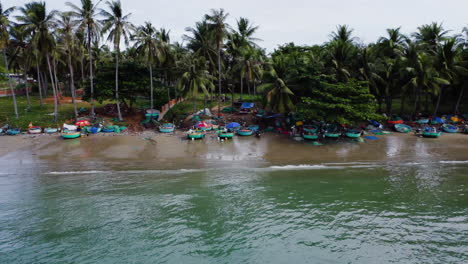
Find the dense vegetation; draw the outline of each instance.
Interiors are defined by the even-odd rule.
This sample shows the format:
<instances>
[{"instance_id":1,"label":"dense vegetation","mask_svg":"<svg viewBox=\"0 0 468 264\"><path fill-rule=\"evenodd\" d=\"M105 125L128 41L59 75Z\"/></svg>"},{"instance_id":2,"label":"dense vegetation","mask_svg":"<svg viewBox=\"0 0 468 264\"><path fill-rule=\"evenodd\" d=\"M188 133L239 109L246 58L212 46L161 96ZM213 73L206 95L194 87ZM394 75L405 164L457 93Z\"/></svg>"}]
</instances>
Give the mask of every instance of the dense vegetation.
<instances>
[{"instance_id":1,"label":"dense vegetation","mask_svg":"<svg viewBox=\"0 0 468 264\"><path fill-rule=\"evenodd\" d=\"M259 46L255 33L260 29L245 18L238 18L236 25L228 25L226 19L230 15L221 9L212 11L186 30L185 45L170 42L170 31L164 28L158 29L149 22L139 26L129 23L131 14L126 14L119 0L107 2L98 6L100 2L89 0L76 1L67 4L69 9L62 12L48 10L45 2L32 2L20 7L6 9L0 5L0 44L6 63L3 71L23 72L39 81L34 93L39 95L41 105L44 97L50 94L55 98L61 93L69 93L74 99L78 88L85 91L85 98L91 102L91 115L94 116L94 101L113 99L117 106L132 104L138 94L150 98L150 107L155 107L162 102L181 96L196 98L200 94L207 96L238 93L241 101L244 95L260 95L267 110L274 112L300 112L309 118L348 123L377 117L377 113L414 115L420 112L436 115L443 111L453 113L468 110L465 98L468 84L468 28L461 32L450 32L444 29L442 24L436 23L421 26L411 36L402 34L400 28L390 29L374 43L364 44L357 41L352 28L341 24L331 33L329 41L321 45L297 46L293 43L282 45L269 55ZM57 116L57 99L53 115ZM118 106L118 119L123 119ZM18 115L14 96L13 104Z\"/></svg>"}]
</instances>

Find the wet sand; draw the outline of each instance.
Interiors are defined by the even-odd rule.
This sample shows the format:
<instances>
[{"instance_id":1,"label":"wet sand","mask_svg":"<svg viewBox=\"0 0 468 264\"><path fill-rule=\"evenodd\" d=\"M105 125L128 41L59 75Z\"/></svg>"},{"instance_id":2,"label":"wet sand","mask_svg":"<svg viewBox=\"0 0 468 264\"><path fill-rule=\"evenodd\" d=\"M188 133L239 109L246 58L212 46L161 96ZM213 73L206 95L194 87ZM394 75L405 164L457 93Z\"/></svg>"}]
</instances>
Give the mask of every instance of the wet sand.
<instances>
[{"instance_id":1,"label":"wet sand","mask_svg":"<svg viewBox=\"0 0 468 264\"><path fill-rule=\"evenodd\" d=\"M0 138L0 163L10 165L28 163L55 165L66 170L67 164L79 164L82 168L132 169L182 169L240 167L260 167L273 166L326 164L327 165L353 163L364 165L368 163L386 164L406 162L422 162L426 163L446 161L468 161L468 135L460 134L444 134L440 139L430 139L417 137L412 134L402 134L394 133L390 135L378 136L378 140L365 140L365 142L357 142L350 139L326 140L323 146L315 146L306 141L295 141L287 136L276 134L264 134L260 140L254 137L237 137L233 140L219 141L214 133L209 133L204 140L192 141L185 139L182 131L175 134L162 134L150 132L144 132L138 135L96 135L74 140L63 140L56 135L31 136L27 135L11 137L5 136Z\"/></svg>"}]
</instances>

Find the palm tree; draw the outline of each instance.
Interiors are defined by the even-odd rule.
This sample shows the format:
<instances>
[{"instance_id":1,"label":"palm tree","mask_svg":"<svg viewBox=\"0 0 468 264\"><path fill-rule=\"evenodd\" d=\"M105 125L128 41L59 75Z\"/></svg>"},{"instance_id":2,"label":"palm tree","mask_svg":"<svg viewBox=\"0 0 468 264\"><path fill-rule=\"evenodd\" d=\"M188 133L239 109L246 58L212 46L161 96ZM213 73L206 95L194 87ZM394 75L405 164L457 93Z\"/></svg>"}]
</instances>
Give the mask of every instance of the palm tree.
<instances>
[{"instance_id":1,"label":"palm tree","mask_svg":"<svg viewBox=\"0 0 468 264\"><path fill-rule=\"evenodd\" d=\"M274 57L270 63L270 69L268 73L272 80L270 82L262 84L257 88L260 93L263 93L266 103L266 107L277 113L283 113L291 111L295 109L291 96L294 96L294 94L291 90L286 84L282 77L285 71L285 66L283 58L279 57Z\"/></svg>"},{"instance_id":2,"label":"palm tree","mask_svg":"<svg viewBox=\"0 0 468 264\"><path fill-rule=\"evenodd\" d=\"M431 51L431 52L435 53L437 48L441 42L447 39L446 35L450 32L444 29L443 26L444 25L433 22L434 23L423 25L418 28L418 32L414 33L413 36L417 42L423 44L427 50Z\"/></svg>"},{"instance_id":3,"label":"palm tree","mask_svg":"<svg viewBox=\"0 0 468 264\"><path fill-rule=\"evenodd\" d=\"M50 34L49 29L53 27L53 19L56 13L56 11L47 12L46 6L45 2L31 2L20 8L21 15L15 18L20 22L19 26L23 28L27 32L32 34L32 43L37 52L44 56L45 56L49 71L50 79L52 86L54 98L54 121L57 121L58 106L57 89L54 74L52 73L53 69L50 60L50 51L55 50L55 41L52 35Z\"/></svg>"},{"instance_id":4,"label":"palm tree","mask_svg":"<svg viewBox=\"0 0 468 264\"><path fill-rule=\"evenodd\" d=\"M115 90L115 96L118 113L118 117L121 122L122 118L119 102L118 85L118 70L119 66L120 46L121 41L123 36L126 45L129 41L130 32L133 28L133 25L128 21L131 14L124 15L123 13L122 6L120 0L110 1L105 2L110 10L110 12L101 9L101 14L104 18L103 23L103 28L102 30L103 34L109 32L108 37L108 41L113 42L115 53L116 51L116 57Z\"/></svg>"},{"instance_id":5,"label":"palm tree","mask_svg":"<svg viewBox=\"0 0 468 264\"><path fill-rule=\"evenodd\" d=\"M76 97L74 79L74 72L72 60L72 56L73 56L77 40L76 41L76 36L74 31L75 29L75 25L72 20L71 14L69 12L65 13L61 13L57 22L58 31L62 40L65 52L67 56L70 75L70 87L74 109L75 118L78 118L78 112L76 102Z\"/></svg>"},{"instance_id":6,"label":"palm tree","mask_svg":"<svg viewBox=\"0 0 468 264\"><path fill-rule=\"evenodd\" d=\"M135 41L134 47L136 51L143 59L149 68L150 80L151 100L150 98L151 110L154 106L154 99L153 76L153 71L152 67L155 63L159 61L164 60L164 50L160 48L159 40L157 35L157 31L150 22L146 22L143 26L138 27L134 36L132 36L132 40Z\"/></svg>"},{"instance_id":7,"label":"palm tree","mask_svg":"<svg viewBox=\"0 0 468 264\"><path fill-rule=\"evenodd\" d=\"M221 50L223 46L224 40L228 34L227 30L229 26L227 25L226 20L229 14L225 13L223 9L216 10L212 9L210 14L205 15L205 19L209 22L209 25L214 35L216 45L218 60L218 117L221 113L221 80L222 76L221 69Z\"/></svg>"},{"instance_id":8,"label":"palm tree","mask_svg":"<svg viewBox=\"0 0 468 264\"><path fill-rule=\"evenodd\" d=\"M336 32L332 32L330 35L332 41L339 41L351 43L355 41L357 39L354 37L352 37L352 33L354 30L349 28L349 26L347 25L338 25L336 28Z\"/></svg>"},{"instance_id":9,"label":"palm tree","mask_svg":"<svg viewBox=\"0 0 468 264\"><path fill-rule=\"evenodd\" d=\"M203 57L198 57L195 55L193 55L187 58L188 62L187 69L185 70L177 84L176 89L180 90L185 96L192 97L195 114L197 110L196 105L196 101L198 94L201 90L204 95L208 95L210 90L214 88L213 81L212 83L213 78L206 69L206 61Z\"/></svg>"},{"instance_id":10,"label":"palm tree","mask_svg":"<svg viewBox=\"0 0 468 264\"><path fill-rule=\"evenodd\" d=\"M101 32L100 27L101 27L100 22L96 19L97 11L97 7L102 0L100 0L97 4L93 4L93 0L81 0L81 8L69 2L65 3L72 9L71 15L75 18L77 23L79 23L79 27L81 31L85 32L86 39L86 43L88 50L89 61L90 83L91 112L91 116L95 118L94 92L93 69L93 57L92 50L93 42L98 41Z\"/></svg>"},{"instance_id":11,"label":"palm tree","mask_svg":"<svg viewBox=\"0 0 468 264\"><path fill-rule=\"evenodd\" d=\"M9 35L8 28L10 25L9 15L13 12L15 8L14 7L8 8L4 10L2 5L0 2L0 47L3 51L5 66L6 71L12 96L14 108L16 119L20 118L19 117L17 106L16 98L11 79L9 72L7 55L6 50L9 43L10 38Z\"/></svg>"}]
</instances>

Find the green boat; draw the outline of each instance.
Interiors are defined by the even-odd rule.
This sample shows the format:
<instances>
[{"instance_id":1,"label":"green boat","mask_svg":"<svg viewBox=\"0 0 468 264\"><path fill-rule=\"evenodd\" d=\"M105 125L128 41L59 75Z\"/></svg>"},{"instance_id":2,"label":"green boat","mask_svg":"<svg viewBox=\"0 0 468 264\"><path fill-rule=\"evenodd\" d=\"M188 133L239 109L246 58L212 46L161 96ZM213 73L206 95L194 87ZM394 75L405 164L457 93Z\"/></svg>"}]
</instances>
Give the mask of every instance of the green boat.
<instances>
[{"instance_id":1,"label":"green boat","mask_svg":"<svg viewBox=\"0 0 468 264\"><path fill-rule=\"evenodd\" d=\"M339 138L341 135L338 128L335 124L327 124L325 128L325 134L324 132L325 137L330 138Z\"/></svg>"},{"instance_id":2,"label":"green boat","mask_svg":"<svg viewBox=\"0 0 468 264\"><path fill-rule=\"evenodd\" d=\"M197 139L203 139L205 136L206 135L202 132L189 132L187 135L188 139L194 140Z\"/></svg>"},{"instance_id":3,"label":"green boat","mask_svg":"<svg viewBox=\"0 0 468 264\"><path fill-rule=\"evenodd\" d=\"M319 137L319 135L315 133L305 133L302 135L304 139L309 140L317 140Z\"/></svg>"},{"instance_id":4,"label":"green boat","mask_svg":"<svg viewBox=\"0 0 468 264\"><path fill-rule=\"evenodd\" d=\"M360 130L356 129L349 129L345 132L345 136L349 138L358 138L362 136L360 135L362 135Z\"/></svg>"},{"instance_id":5,"label":"green boat","mask_svg":"<svg viewBox=\"0 0 468 264\"><path fill-rule=\"evenodd\" d=\"M408 133L413 129L409 126L404 124L395 124L394 127L397 132L404 133Z\"/></svg>"},{"instance_id":6,"label":"green boat","mask_svg":"<svg viewBox=\"0 0 468 264\"><path fill-rule=\"evenodd\" d=\"M44 129L44 133L48 134L52 134L58 132L58 129L56 128L51 128L49 127Z\"/></svg>"},{"instance_id":7,"label":"green boat","mask_svg":"<svg viewBox=\"0 0 468 264\"><path fill-rule=\"evenodd\" d=\"M466 126L464 130L464 133L467 134L468 134L468 126Z\"/></svg>"},{"instance_id":8,"label":"green boat","mask_svg":"<svg viewBox=\"0 0 468 264\"><path fill-rule=\"evenodd\" d=\"M226 139L233 138L235 134L232 132L225 132L219 131L218 133L218 137L222 139Z\"/></svg>"},{"instance_id":9,"label":"green boat","mask_svg":"<svg viewBox=\"0 0 468 264\"><path fill-rule=\"evenodd\" d=\"M242 129L241 129L237 131L237 134L240 136L251 136L253 134L253 130L249 129L244 129L246 128Z\"/></svg>"},{"instance_id":10,"label":"green boat","mask_svg":"<svg viewBox=\"0 0 468 264\"><path fill-rule=\"evenodd\" d=\"M422 136L426 138L437 138L441 136L442 134L442 132L435 132L427 131L423 131Z\"/></svg>"},{"instance_id":11,"label":"green boat","mask_svg":"<svg viewBox=\"0 0 468 264\"><path fill-rule=\"evenodd\" d=\"M175 128L175 126L174 125L170 123L165 123L167 124L164 124L159 127L159 131L162 133L170 133L174 132Z\"/></svg>"},{"instance_id":12,"label":"green boat","mask_svg":"<svg viewBox=\"0 0 468 264\"><path fill-rule=\"evenodd\" d=\"M61 135L63 139L72 139L79 138L81 136L81 132L63 132L65 133L61 133L63 134Z\"/></svg>"}]
</instances>

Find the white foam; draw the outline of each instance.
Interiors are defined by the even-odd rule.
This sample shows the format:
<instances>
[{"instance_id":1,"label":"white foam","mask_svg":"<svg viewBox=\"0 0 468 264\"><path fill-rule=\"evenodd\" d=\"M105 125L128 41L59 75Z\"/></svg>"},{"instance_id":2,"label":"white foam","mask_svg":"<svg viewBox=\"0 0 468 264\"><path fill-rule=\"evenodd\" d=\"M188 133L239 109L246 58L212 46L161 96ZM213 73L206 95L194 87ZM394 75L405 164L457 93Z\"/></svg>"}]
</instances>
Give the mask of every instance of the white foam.
<instances>
[{"instance_id":1,"label":"white foam","mask_svg":"<svg viewBox=\"0 0 468 264\"><path fill-rule=\"evenodd\" d=\"M440 163L445 164L468 164L468 160L464 160L466 161L439 161Z\"/></svg>"},{"instance_id":2,"label":"white foam","mask_svg":"<svg viewBox=\"0 0 468 264\"><path fill-rule=\"evenodd\" d=\"M92 170L88 171L64 171L58 172L54 171L52 172L48 172L45 174L58 175L75 174L99 174L108 172L112 172L110 171L103 171Z\"/></svg>"}]
</instances>

